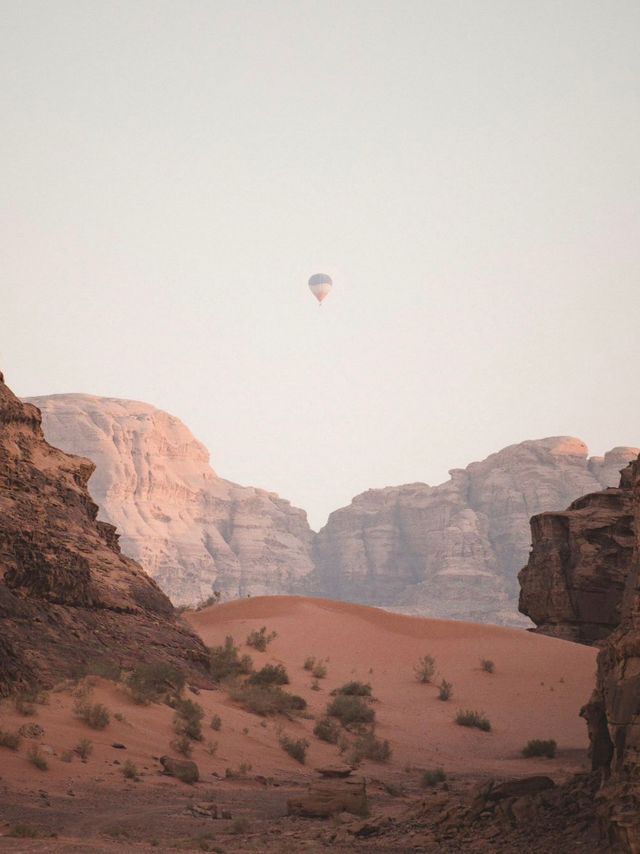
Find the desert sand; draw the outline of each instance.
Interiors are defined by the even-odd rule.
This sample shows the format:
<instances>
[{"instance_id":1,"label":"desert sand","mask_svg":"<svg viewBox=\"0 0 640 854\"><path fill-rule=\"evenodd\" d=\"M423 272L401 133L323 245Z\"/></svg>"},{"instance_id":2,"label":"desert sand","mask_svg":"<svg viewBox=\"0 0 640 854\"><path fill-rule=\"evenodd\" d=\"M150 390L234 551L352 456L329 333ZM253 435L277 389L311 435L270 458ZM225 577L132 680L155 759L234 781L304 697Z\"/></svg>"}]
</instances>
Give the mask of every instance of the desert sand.
<instances>
[{"instance_id":1,"label":"desert sand","mask_svg":"<svg viewBox=\"0 0 640 854\"><path fill-rule=\"evenodd\" d=\"M578 713L593 685L596 650L514 629L403 616L364 606L295 597L261 597L237 601L185 614L185 619L209 646L220 644L230 634L258 668L268 662L285 664L291 680L290 689L306 698L311 716L321 715L333 689L352 679L370 683L375 697L376 735L389 741L394 753L389 763L364 762L360 770L366 775L374 805L391 783L418 792L421 772L439 766L460 786L490 777L508 778L544 772L558 781L587 767L587 731ZM192 787L160 774L159 757L171 751L173 711L165 705L136 706L124 686L91 676L84 683L93 701L105 704L112 715L107 729L94 732L73 714L75 684L59 685L32 717L20 716L9 699L0 704L0 729L11 731L36 723L45 731L36 738L24 737L18 751L0 748L0 784L4 802L0 816L0 851L79 851L144 850L153 842L156 850L175 850L175 845L211 830L222 837L222 850L290 850L274 841L298 826L293 819L285 819L287 797L311 779L318 765L340 761L338 748L313 737L313 719L262 718L238 708L224 689L184 691L205 708L204 741L194 745L193 757L200 769L201 782ZM440 702L436 684L419 684L413 672L414 663L426 653L436 658L437 676L453 683L453 698ZM214 822L191 811L194 802L216 802L219 809L249 820L252 833L232 835L232 820ZM559 745L556 759L523 759L520 750L530 738L554 738ZM490 733L459 727L452 719L459 708L483 711L493 724ZM19 820L59 835L58 840L19 840L2 837ZM278 741L282 733L311 742L304 767L283 752ZM278 634L263 653L244 645L249 631L264 626ZM308 655L324 660L328 672L317 691L302 664ZM74 755L71 762L62 759L83 737L91 740L94 751L85 763ZM49 769L40 771L28 761L27 751L37 743ZM130 759L140 772L140 781L125 780L121 768ZM479 665L482 657L495 662L495 673L485 673ZM214 713L223 720L219 732L208 727ZM227 771L240 772L240 779L227 779Z\"/></svg>"}]
</instances>

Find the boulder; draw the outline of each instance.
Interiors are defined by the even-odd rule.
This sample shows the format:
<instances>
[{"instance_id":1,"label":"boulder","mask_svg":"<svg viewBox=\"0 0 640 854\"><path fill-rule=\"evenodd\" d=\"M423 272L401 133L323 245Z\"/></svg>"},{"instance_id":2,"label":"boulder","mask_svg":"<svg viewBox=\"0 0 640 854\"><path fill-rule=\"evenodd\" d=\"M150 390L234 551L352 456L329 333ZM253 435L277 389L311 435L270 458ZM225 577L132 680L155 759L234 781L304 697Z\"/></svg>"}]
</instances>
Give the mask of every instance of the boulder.
<instances>
[{"instance_id":1,"label":"boulder","mask_svg":"<svg viewBox=\"0 0 640 854\"><path fill-rule=\"evenodd\" d=\"M312 782L309 786L308 792L298 797L290 799L287 804L287 811L289 815L324 818L336 814L345 812L358 815L365 815L367 811L367 799L365 778L361 776L351 776L343 779L325 778Z\"/></svg>"},{"instance_id":2,"label":"boulder","mask_svg":"<svg viewBox=\"0 0 640 854\"><path fill-rule=\"evenodd\" d=\"M190 783L198 782L200 776L197 764L191 760L181 760L166 756L162 756L159 761L163 767L163 773L177 778L183 782Z\"/></svg>"}]
</instances>

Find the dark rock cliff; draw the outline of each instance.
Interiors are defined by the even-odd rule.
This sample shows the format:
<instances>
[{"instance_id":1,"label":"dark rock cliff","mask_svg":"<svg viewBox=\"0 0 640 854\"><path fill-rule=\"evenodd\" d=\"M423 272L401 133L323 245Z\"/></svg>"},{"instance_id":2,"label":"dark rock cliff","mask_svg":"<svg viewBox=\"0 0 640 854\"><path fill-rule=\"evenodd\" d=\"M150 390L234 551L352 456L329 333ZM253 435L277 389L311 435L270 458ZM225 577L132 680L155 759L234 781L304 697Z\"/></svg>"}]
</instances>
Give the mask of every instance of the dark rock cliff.
<instances>
[{"instance_id":1,"label":"dark rock cliff","mask_svg":"<svg viewBox=\"0 0 640 854\"><path fill-rule=\"evenodd\" d=\"M16 684L35 682L48 685L94 661L113 661L126 668L141 660L167 659L189 670L194 678L206 679L206 649L195 635L177 622L170 601L138 564L121 554L114 527L96 519L98 509L87 491L87 482L95 467L88 460L63 453L45 442L38 409L17 399L0 378L0 694L6 693Z\"/></svg>"}]
</instances>

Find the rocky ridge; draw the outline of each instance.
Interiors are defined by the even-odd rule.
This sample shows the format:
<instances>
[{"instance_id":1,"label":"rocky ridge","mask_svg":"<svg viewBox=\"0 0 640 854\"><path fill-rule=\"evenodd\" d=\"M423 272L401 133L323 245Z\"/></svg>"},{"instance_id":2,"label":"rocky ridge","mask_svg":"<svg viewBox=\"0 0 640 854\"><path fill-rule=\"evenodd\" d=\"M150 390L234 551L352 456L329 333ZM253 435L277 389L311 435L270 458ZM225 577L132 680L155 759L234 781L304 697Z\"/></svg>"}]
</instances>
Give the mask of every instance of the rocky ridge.
<instances>
[{"instance_id":1,"label":"rocky ridge","mask_svg":"<svg viewBox=\"0 0 640 854\"><path fill-rule=\"evenodd\" d=\"M176 621L171 602L139 565L121 553L115 527L96 519L98 509L88 493L87 483L95 467L89 460L68 455L45 442L39 409L13 396L0 373L0 622L0 695L16 684L38 682L48 685L97 660L132 667L144 649L146 660L162 659L178 663L195 677L204 679L207 660L206 648L191 632Z\"/></svg>"},{"instance_id":2,"label":"rocky ridge","mask_svg":"<svg viewBox=\"0 0 640 854\"><path fill-rule=\"evenodd\" d=\"M291 592L302 578L313 570L310 553L312 534L304 512L271 492L251 487L243 487L219 477L209 464L209 453L180 420L146 403L78 394L69 394L29 399L41 410L47 439L68 452L88 456L97 466L90 483L91 494L100 507L100 518L118 527L123 550L142 564L175 604L194 604L211 596L215 588L226 598Z\"/></svg>"},{"instance_id":3,"label":"rocky ridge","mask_svg":"<svg viewBox=\"0 0 640 854\"><path fill-rule=\"evenodd\" d=\"M124 551L139 560L176 604L195 604L218 590L224 599L252 595L300 593L359 602L427 616L527 625L517 610L518 590L516 571L526 560L530 543L529 518L540 511L561 508L579 496L616 483L619 471L639 451L617 447L602 457L588 457L586 445L578 439L560 437L519 443L461 469L452 470L450 481L433 487L421 483L371 490L355 498L350 505L332 513L325 527L315 535L307 523L306 514L272 493L227 482L210 467L208 452L180 420L147 404L71 393L30 399L42 410L44 431L51 442L72 453L90 457L98 466L88 486L100 507L100 518L118 527Z\"/></svg>"},{"instance_id":4,"label":"rocky ridge","mask_svg":"<svg viewBox=\"0 0 640 854\"><path fill-rule=\"evenodd\" d=\"M602 457L589 457L584 442L570 437L556 437L513 445L465 468L452 470L450 480L434 488L422 483L369 491L355 498L349 506L333 513L314 541L314 554L317 582L329 597L380 605L426 616L514 624L518 598L516 570L526 559L530 544L529 518L544 509L564 507L577 496L617 482L619 471L639 450L617 447Z\"/></svg>"}]
</instances>

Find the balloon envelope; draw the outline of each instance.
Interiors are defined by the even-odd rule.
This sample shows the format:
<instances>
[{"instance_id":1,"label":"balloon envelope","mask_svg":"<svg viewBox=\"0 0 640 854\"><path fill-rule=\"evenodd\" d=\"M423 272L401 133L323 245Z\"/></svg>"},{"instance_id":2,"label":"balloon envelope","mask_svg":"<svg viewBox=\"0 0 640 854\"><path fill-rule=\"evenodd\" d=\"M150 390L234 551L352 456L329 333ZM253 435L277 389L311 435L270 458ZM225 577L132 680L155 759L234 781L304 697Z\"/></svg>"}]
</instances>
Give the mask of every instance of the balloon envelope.
<instances>
[{"instance_id":1,"label":"balloon envelope","mask_svg":"<svg viewBox=\"0 0 640 854\"><path fill-rule=\"evenodd\" d=\"M332 288L332 280L327 274L315 274L310 277L308 284L311 291L318 301L320 304L330 292Z\"/></svg>"}]
</instances>

